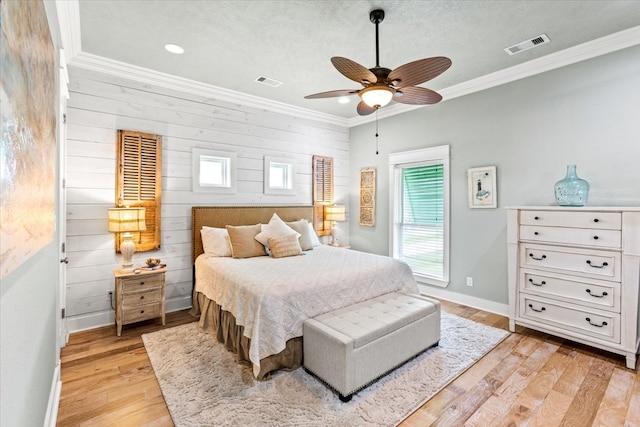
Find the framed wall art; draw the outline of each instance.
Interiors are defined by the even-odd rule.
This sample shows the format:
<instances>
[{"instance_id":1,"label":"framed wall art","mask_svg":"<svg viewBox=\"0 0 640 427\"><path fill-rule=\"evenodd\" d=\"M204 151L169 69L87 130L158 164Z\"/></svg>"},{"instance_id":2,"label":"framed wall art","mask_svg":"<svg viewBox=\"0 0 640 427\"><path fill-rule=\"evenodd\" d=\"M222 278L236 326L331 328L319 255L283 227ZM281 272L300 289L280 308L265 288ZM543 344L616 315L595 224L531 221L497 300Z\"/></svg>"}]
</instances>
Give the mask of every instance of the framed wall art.
<instances>
[{"instance_id":1,"label":"framed wall art","mask_svg":"<svg viewBox=\"0 0 640 427\"><path fill-rule=\"evenodd\" d=\"M360 201L359 224L362 226L375 227L375 198L376 176L376 170L369 168L360 170Z\"/></svg>"},{"instance_id":2,"label":"framed wall art","mask_svg":"<svg viewBox=\"0 0 640 427\"><path fill-rule=\"evenodd\" d=\"M470 208L497 208L496 166L488 166L484 167L472 168L468 170L468 199Z\"/></svg>"}]
</instances>

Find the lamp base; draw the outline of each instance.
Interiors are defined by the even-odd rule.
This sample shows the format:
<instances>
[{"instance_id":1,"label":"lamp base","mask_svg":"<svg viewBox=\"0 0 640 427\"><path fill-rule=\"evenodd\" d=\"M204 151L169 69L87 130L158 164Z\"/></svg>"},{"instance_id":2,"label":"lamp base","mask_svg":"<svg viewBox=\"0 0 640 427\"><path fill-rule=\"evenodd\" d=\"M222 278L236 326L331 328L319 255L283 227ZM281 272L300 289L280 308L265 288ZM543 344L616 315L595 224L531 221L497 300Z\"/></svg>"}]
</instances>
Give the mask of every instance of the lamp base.
<instances>
[{"instance_id":1,"label":"lamp base","mask_svg":"<svg viewBox=\"0 0 640 427\"><path fill-rule=\"evenodd\" d=\"M131 239L132 237L130 233L126 233L123 236L123 240L120 245L120 249L122 256L122 269L132 269L133 267L132 257L135 250L135 244Z\"/></svg>"}]
</instances>

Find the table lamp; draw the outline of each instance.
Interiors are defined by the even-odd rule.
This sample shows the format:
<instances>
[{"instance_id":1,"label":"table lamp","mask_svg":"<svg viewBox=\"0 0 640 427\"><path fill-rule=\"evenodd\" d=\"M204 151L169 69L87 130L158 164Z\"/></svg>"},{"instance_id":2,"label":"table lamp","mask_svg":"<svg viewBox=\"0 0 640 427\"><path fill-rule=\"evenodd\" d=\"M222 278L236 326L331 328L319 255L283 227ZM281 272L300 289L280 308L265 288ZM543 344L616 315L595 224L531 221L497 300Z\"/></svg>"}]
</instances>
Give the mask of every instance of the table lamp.
<instances>
[{"instance_id":1,"label":"table lamp","mask_svg":"<svg viewBox=\"0 0 640 427\"><path fill-rule=\"evenodd\" d=\"M132 257L135 250L135 244L132 240L132 232L146 231L145 216L145 208L139 207L124 207L122 208L109 208L108 213L109 224L108 227L109 232L118 233L118 238L122 238L120 245L120 249L122 256L122 269L129 269L133 267Z\"/></svg>"},{"instance_id":2,"label":"table lamp","mask_svg":"<svg viewBox=\"0 0 640 427\"><path fill-rule=\"evenodd\" d=\"M331 221L331 245L338 246L338 241L335 237L334 230L336 221L346 221L346 214L345 216L346 209L344 205L327 205L324 209L325 217L325 221Z\"/></svg>"}]
</instances>

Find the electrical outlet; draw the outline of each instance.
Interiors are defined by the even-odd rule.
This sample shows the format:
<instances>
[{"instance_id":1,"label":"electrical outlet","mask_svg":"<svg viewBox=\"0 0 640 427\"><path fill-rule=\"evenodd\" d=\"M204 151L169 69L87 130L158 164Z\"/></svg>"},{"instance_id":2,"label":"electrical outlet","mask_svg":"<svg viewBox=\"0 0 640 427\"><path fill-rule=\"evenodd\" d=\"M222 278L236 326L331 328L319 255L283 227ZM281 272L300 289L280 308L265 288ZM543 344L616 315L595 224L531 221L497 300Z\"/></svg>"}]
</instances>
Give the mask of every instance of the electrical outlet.
<instances>
[{"instance_id":1,"label":"electrical outlet","mask_svg":"<svg viewBox=\"0 0 640 427\"><path fill-rule=\"evenodd\" d=\"M467 286L469 287L473 287L473 278L471 277L467 277L466 282Z\"/></svg>"}]
</instances>

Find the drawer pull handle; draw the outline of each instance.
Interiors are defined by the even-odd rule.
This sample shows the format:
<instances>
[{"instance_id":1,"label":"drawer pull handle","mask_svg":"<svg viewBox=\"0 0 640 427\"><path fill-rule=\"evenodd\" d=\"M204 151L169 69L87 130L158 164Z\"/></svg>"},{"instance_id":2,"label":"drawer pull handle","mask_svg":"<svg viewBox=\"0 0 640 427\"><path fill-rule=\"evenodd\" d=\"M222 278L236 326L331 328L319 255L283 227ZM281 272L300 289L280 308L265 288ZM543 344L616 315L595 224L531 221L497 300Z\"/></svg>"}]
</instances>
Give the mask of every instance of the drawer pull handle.
<instances>
[{"instance_id":1,"label":"drawer pull handle","mask_svg":"<svg viewBox=\"0 0 640 427\"><path fill-rule=\"evenodd\" d=\"M538 261L546 259L546 255L542 255L540 258L536 258L532 253L529 253L529 256L534 260L538 260ZM588 260L587 262L589 262Z\"/></svg>"},{"instance_id":2,"label":"drawer pull handle","mask_svg":"<svg viewBox=\"0 0 640 427\"><path fill-rule=\"evenodd\" d=\"M144 300L144 296L140 296L141 301L143 298Z\"/></svg>"},{"instance_id":3,"label":"drawer pull handle","mask_svg":"<svg viewBox=\"0 0 640 427\"><path fill-rule=\"evenodd\" d=\"M597 295L593 294L591 290L590 289L586 289L586 291L590 296L598 298L602 298L608 295L608 294L605 290L601 295Z\"/></svg>"},{"instance_id":4,"label":"drawer pull handle","mask_svg":"<svg viewBox=\"0 0 640 427\"><path fill-rule=\"evenodd\" d=\"M539 235L539 232L535 231L537 232L534 232L534 235L537 236Z\"/></svg>"},{"instance_id":5,"label":"drawer pull handle","mask_svg":"<svg viewBox=\"0 0 640 427\"><path fill-rule=\"evenodd\" d=\"M540 217L536 216L535 215L534 220L539 220L539 218Z\"/></svg>"},{"instance_id":6,"label":"drawer pull handle","mask_svg":"<svg viewBox=\"0 0 640 427\"><path fill-rule=\"evenodd\" d=\"M593 237L594 240L598 240L600 238L597 236L598 235L594 236Z\"/></svg>"},{"instance_id":7,"label":"drawer pull handle","mask_svg":"<svg viewBox=\"0 0 640 427\"><path fill-rule=\"evenodd\" d=\"M608 266L608 264L607 262L603 262L602 265L593 265L590 260L587 260L586 262L590 267L597 268L603 268L607 266Z\"/></svg>"},{"instance_id":8,"label":"drawer pull handle","mask_svg":"<svg viewBox=\"0 0 640 427\"><path fill-rule=\"evenodd\" d=\"M593 222L598 223L599 221L598 217L597 219L596 217L593 221Z\"/></svg>"},{"instance_id":9,"label":"drawer pull handle","mask_svg":"<svg viewBox=\"0 0 640 427\"><path fill-rule=\"evenodd\" d=\"M605 326L609 324L605 321L604 321L600 324L596 324L591 322L591 319L587 317L586 320L591 325L596 327L600 327L600 328Z\"/></svg>"},{"instance_id":10,"label":"drawer pull handle","mask_svg":"<svg viewBox=\"0 0 640 427\"><path fill-rule=\"evenodd\" d=\"M141 310L140 313L143 314L144 314L144 310Z\"/></svg>"},{"instance_id":11,"label":"drawer pull handle","mask_svg":"<svg viewBox=\"0 0 640 427\"><path fill-rule=\"evenodd\" d=\"M546 284L546 282L544 281L539 282L541 283L535 283L530 277L529 281L532 285L541 287L542 286Z\"/></svg>"},{"instance_id":12,"label":"drawer pull handle","mask_svg":"<svg viewBox=\"0 0 640 427\"><path fill-rule=\"evenodd\" d=\"M140 282L140 284L141 286L145 284L145 282Z\"/></svg>"},{"instance_id":13,"label":"drawer pull handle","mask_svg":"<svg viewBox=\"0 0 640 427\"><path fill-rule=\"evenodd\" d=\"M528 305L530 309L536 312L540 312L538 313L545 311L546 309L545 307L541 307L541 309L535 309L532 304L530 304Z\"/></svg>"}]
</instances>

